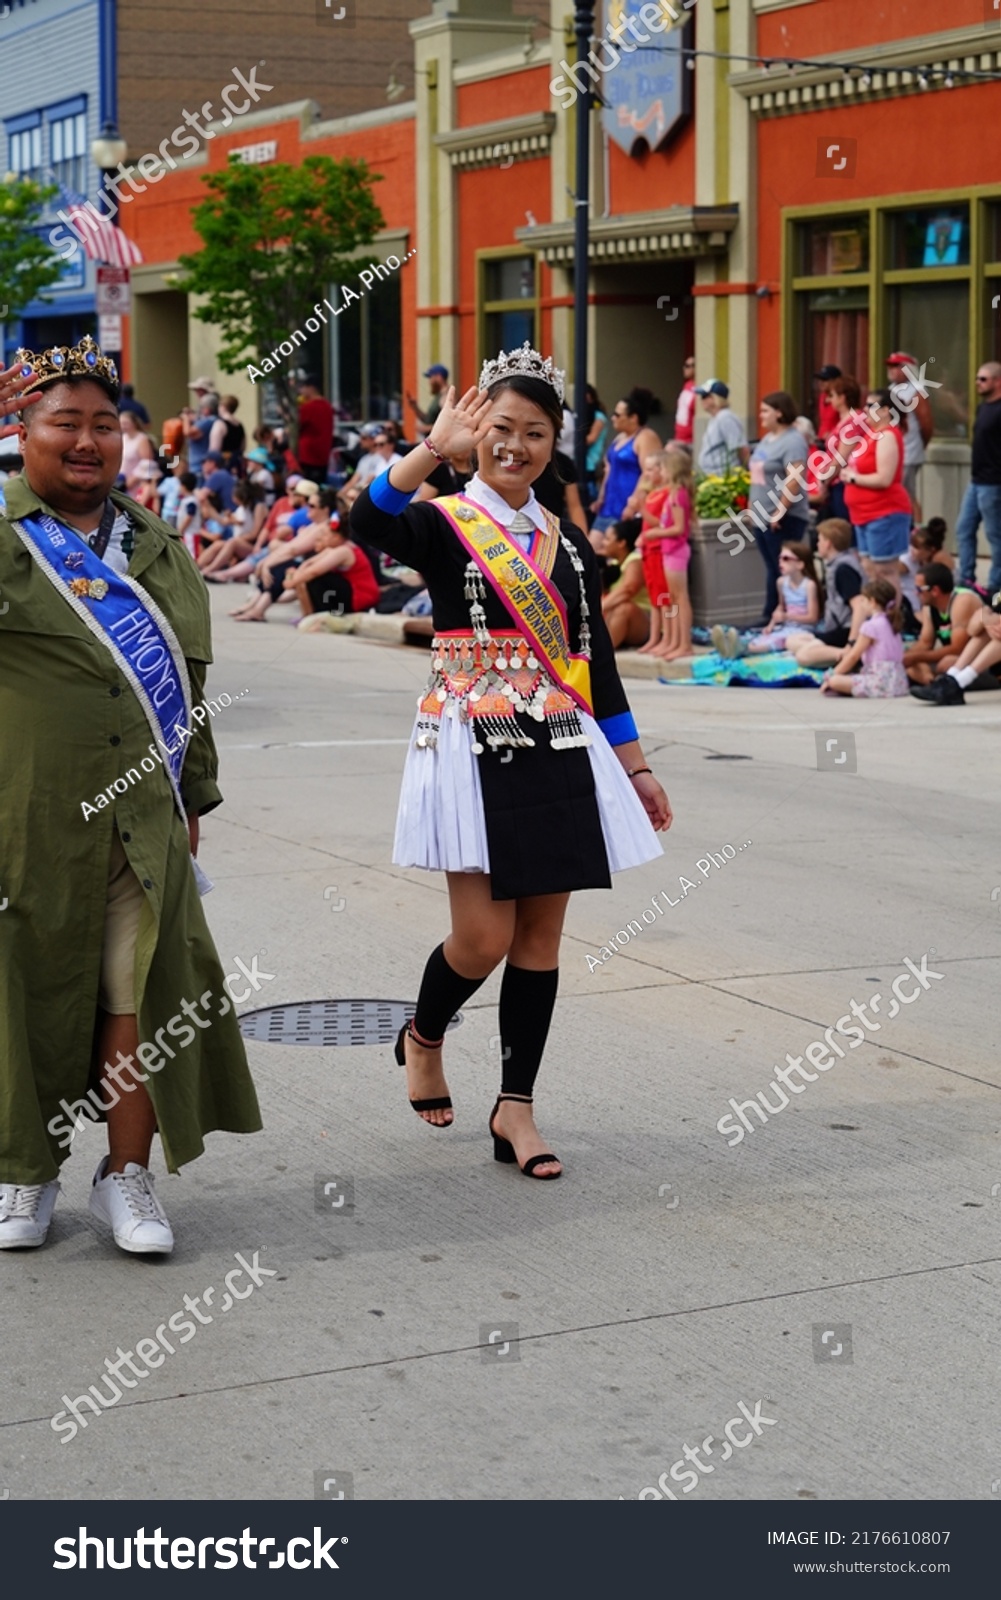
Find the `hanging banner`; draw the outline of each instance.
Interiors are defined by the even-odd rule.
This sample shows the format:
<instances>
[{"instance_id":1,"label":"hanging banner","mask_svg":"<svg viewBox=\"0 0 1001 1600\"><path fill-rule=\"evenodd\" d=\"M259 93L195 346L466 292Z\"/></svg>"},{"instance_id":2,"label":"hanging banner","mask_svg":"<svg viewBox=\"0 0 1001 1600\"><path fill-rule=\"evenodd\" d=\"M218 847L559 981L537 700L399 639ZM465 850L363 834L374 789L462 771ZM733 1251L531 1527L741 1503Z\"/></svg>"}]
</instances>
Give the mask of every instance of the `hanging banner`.
<instances>
[{"instance_id":1,"label":"hanging banner","mask_svg":"<svg viewBox=\"0 0 1001 1600\"><path fill-rule=\"evenodd\" d=\"M658 149L678 133L691 114L693 73L686 68L680 49L691 10L678 0L603 0L603 32L595 38L592 54L603 75L595 89L603 101L602 122L607 135L628 155L636 154L638 148Z\"/></svg>"}]
</instances>

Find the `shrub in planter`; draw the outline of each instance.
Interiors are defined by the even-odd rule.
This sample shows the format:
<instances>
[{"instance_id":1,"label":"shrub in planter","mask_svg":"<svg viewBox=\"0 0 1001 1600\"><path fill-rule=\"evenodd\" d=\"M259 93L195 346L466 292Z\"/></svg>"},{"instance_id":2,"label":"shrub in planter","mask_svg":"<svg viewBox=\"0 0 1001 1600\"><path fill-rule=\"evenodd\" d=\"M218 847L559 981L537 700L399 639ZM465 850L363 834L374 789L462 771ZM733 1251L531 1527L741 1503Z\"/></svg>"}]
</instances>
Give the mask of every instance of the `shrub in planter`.
<instances>
[{"instance_id":1,"label":"shrub in planter","mask_svg":"<svg viewBox=\"0 0 1001 1600\"><path fill-rule=\"evenodd\" d=\"M749 472L744 467L735 467L722 474L711 474L698 479L695 495L695 513L702 520L715 520L724 518L730 509L739 511L747 508L750 480Z\"/></svg>"}]
</instances>

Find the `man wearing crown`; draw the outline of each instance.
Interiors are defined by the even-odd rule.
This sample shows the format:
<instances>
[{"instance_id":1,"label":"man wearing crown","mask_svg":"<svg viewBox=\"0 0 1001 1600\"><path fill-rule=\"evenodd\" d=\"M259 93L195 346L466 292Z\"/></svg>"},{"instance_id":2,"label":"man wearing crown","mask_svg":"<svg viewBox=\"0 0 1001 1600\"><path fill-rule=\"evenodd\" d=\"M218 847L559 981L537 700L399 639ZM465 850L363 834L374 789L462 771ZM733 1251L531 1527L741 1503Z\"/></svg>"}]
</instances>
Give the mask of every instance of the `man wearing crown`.
<instances>
[{"instance_id":1,"label":"man wearing crown","mask_svg":"<svg viewBox=\"0 0 1001 1600\"><path fill-rule=\"evenodd\" d=\"M58 1175L82 1118L106 1119L109 1147L90 1188L90 1207L129 1253L170 1253L174 1238L148 1169L156 1131L170 1172L200 1156L210 1131L252 1132L262 1123L227 985L202 911L194 863L200 816L220 803L215 747L201 701L211 652L209 614L202 581L174 529L114 488L122 456L118 372L89 337L73 348L18 352L13 369L0 373L0 415L20 412L20 422L0 429L19 436L25 472L7 483L0 525L0 870L6 903L0 918L0 1249L44 1244L60 1187Z\"/></svg>"},{"instance_id":2,"label":"man wearing crown","mask_svg":"<svg viewBox=\"0 0 1001 1600\"><path fill-rule=\"evenodd\" d=\"M569 895L575 889L611 887L611 873L660 856L656 832L671 825L668 797L644 760L602 616L600 577L588 539L541 507L532 486L552 461L563 420L564 374L526 344L484 365L478 386L457 399L452 387L426 440L361 493L350 514L357 535L423 573L433 605L432 675L421 699L403 779L393 860L398 865L446 871L452 930L426 963L413 1020L401 1031L396 1050L415 1112L440 1129L454 1120L440 1055L447 1023L503 960L499 1015L502 1067L501 1092L489 1121L496 1161L515 1163L531 1178L558 1179L563 1169L534 1126L533 1091L557 998L559 948ZM439 462L476 450L477 469L461 494L411 505L414 494Z\"/></svg>"}]
</instances>

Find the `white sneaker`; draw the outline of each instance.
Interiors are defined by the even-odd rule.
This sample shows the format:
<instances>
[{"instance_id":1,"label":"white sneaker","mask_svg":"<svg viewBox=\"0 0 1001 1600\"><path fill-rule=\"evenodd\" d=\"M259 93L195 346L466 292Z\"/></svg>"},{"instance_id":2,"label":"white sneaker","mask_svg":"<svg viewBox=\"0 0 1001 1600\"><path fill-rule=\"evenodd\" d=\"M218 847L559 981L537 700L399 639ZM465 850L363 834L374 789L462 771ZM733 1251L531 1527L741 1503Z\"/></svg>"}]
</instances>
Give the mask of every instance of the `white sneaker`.
<instances>
[{"instance_id":1,"label":"white sneaker","mask_svg":"<svg viewBox=\"0 0 1001 1600\"><path fill-rule=\"evenodd\" d=\"M171 1253L174 1245L173 1234L163 1209L154 1192L152 1176L148 1170L134 1163L127 1164L124 1172L103 1177L109 1157L105 1157L96 1171L89 1203L91 1212L112 1226L115 1242L122 1250L132 1253Z\"/></svg>"},{"instance_id":2,"label":"white sneaker","mask_svg":"<svg viewBox=\"0 0 1001 1600\"><path fill-rule=\"evenodd\" d=\"M41 1185L21 1186L10 1184L0 1185L0 1249L38 1247L45 1242L60 1188L59 1182L54 1180Z\"/></svg>"}]
</instances>

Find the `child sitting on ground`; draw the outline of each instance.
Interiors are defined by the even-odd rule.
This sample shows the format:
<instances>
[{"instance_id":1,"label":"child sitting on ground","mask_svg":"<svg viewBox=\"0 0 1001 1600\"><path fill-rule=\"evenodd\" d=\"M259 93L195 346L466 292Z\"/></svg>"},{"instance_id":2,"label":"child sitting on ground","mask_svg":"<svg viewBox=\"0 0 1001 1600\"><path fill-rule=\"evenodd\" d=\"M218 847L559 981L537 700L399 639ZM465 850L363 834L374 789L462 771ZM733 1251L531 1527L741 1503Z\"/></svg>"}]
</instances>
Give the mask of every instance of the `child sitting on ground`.
<instances>
[{"instance_id":1,"label":"child sitting on ground","mask_svg":"<svg viewBox=\"0 0 1001 1600\"><path fill-rule=\"evenodd\" d=\"M719 654L731 659L748 654L763 654L784 650L787 639L795 635L814 631L821 617L821 584L817 577L813 554L805 543L787 541L782 546L779 557L780 575L778 579L779 603L766 627L744 640L736 628L716 626L711 629L712 641Z\"/></svg>"},{"instance_id":2,"label":"child sitting on ground","mask_svg":"<svg viewBox=\"0 0 1001 1600\"><path fill-rule=\"evenodd\" d=\"M825 608L820 625L814 630L806 630L787 636L786 650L801 666L826 666L838 663L845 647L854 642L861 613L861 590L864 578L856 549L852 548L853 531L850 523L840 518L829 518L820 523L817 529L817 549L824 566Z\"/></svg>"},{"instance_id":3,"label":"child sitting on ground","mask_svg":"<svg viewBox=\"0 0 1001 1600\"><path fill-rule=\"evenodd\" d=\"M659 451L646 456L643 463L643 476L638 487L645 492L641 515L642 530L635 545L642 561L643 573L650 604L648 637L636 653L662 654L669 628L669 614L672 603L670 591L665 575L662 554L663 538L660 525L661 515L669 496L666 481L667 451Z\"/></svg>"},{"instance_id":4,"label":"child sitting on ground","mask_svg":"<svg viewBox=\"0 0 1001 1600\"><path fill-rule=\"evenodd\" d=\"M877 578L864 584L861 593L861 608L864 614L857 641L847 649L836 670L827 673L820 687L822 692L843 694L866 698L891 698L908 694L910 686L903 663L904 646L900 636L901 616L895 589L889 579ZM857 673L852 670L861 662L861 668Z\"/></svg>"}]
</instances>

